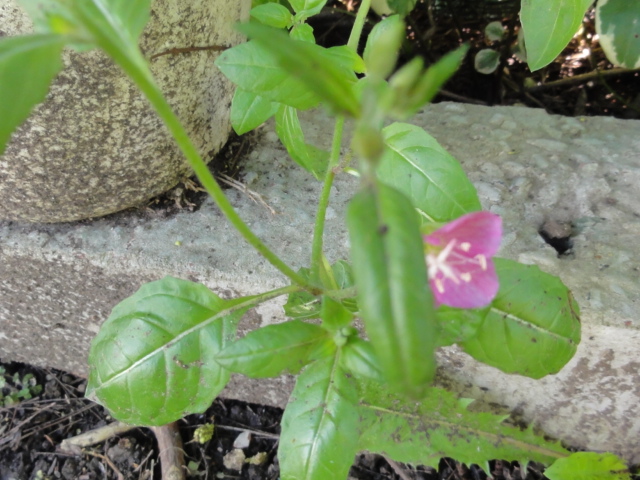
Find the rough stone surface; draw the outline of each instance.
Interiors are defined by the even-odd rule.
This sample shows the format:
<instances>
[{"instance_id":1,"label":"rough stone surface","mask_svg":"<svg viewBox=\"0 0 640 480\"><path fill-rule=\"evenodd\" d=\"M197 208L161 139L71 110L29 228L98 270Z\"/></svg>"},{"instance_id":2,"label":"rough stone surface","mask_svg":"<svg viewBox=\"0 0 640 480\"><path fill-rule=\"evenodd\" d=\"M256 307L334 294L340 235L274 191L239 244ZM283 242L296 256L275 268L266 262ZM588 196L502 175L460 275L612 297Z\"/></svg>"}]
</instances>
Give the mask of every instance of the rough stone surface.
<instances>
[{"instance_id":1,"label":"rough stone surface","mask_svg":"<svg viewBox=\"0 0 640 480\"><path fill-rule=\"evenodd\" d=\"M564 118L525 108L488 108L446 103L431 106L414 119L460 160L479 191L484 208L503 216L505 234L501 256L539 265L545 271L559 276L572 290L582 309L583 340L574 359L559 374L537 381L503 373L478 364L454 347L440 351L440 381L472 396L507 406L552 434L578 447L618 452L631 462L640 462L637 440L640 427L640 391L637 380L640 334L639 258L640 204L637 187L640 179L640 121L599 118ZM203 282L224 297L249 294L284 285L285 281L269 264L248 248L210 202L197 212L156 220L122 214L86 223L30 226L13 222L0 223L0 350L3 356L69 369L78 373L86 372L85 359L91 336L114 303L139 287L139 282L169 274ZM295 269L308 263L316 200L321 186L308 174L291 163L268 123L253 151L248 153L243 181L277 212L275 216L241 192L229 190L230 199L249 226ZM341 174L334 185L325 238L328 258L332 261L348 257L348 241L342 218L346 203L357 187L357 179ZM291 376L259 382L235 376L223 395L283 406L292 386ZM571 225L574 245L570 255L560 257L537 233L544 224ZM254 309L240 325L241 332L282 320L282 298ZM316 122L307 129L307 141L327 148L332 125L318 111L302 115L303 123ZM53 335L64 336L66 341L57 345Z\"/></svg>"},{"instance_id":2,"label":"rough stone surface","mask_svg":"<svg viewBox=\"0 0 640 480\"><path fill-rule=\"evenodd\" d=\"M32 115L15 133L0 160L0 219L35 222L60 222L100 216L139 204L174 186L190 170L174 142L146 100L111 60L97 50L79 53L68 49L63 52L64 68L53 83L46 101L35 109ZM229 108L234 88L212 64L220 51L198 51L153 57L174 48L197 46L226 46L238 43L241 39L232 24L248 15L250 1L228 2L224 0L153 0L150 20L141 38L141 50L148 60L155 78L201 154L208 160L225 143L229 132ZM13 0L0 0L0 36L30 32L30 21Z\"/></svg>"}]
</instances>

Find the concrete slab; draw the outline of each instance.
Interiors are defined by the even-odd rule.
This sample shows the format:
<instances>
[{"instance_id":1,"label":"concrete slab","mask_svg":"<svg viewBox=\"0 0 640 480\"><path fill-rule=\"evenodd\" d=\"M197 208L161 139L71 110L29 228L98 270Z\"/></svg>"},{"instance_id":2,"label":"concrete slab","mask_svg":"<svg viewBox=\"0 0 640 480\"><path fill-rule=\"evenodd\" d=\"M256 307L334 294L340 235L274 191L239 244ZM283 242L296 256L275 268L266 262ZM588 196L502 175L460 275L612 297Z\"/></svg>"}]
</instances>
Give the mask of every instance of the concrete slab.
<instances>
[{"instance_id":1,"label":"concrete slab","mask_svg":"<svg viewBox=\"0 0 640 480\"><path fill-rule=\"evenodd\" d=\"M431 106L414 118L462 163L479 191L484 207L504 217L505 236L500 256L536 264L549 273L561 276L581 305L584 331L578 354L561 373L536 382L479 365L453 347L440 353L441 381L475 397L502 404L537 423L550 434L583 448L614 451L634 463L640 462L640 383L638 379L640 328L640 245L636 240L640 231L640 122L601 118L570 118L550 116L541 111L515 107L483 107L446 103ZM83 375L89 342L114 304L135 291L142 282L170 275L202 282L224 296L247 295L284 285L284 280L270 265L246 247L210 202L196 213L181 213L168 219L152 219L124 214L88 223L31 226L7 222L0 224L0 357L62 368ZM307 265L319 184L291 162L278 142L270 123L261 130L258 145L248 154L244 180L248 187L259 193L276 212L275 216L240 192L230 191L229 196L241 215L259 235L295 268ZM327 255L331 261L348 257L348 242L342 219L344 208L358 182L346 174L337 179L327 221ZM284 406L293 381L285 377L264 383L234 377L224 396ZM561 257L537 233L547 221L570 225L574 235L573 255ZM328 147L332 125L317 111L302 116L305 125L312 121L307 140L317 145ZM280 300L251 311L240 330L283 320Z\"/></svg>"}]
</instances>

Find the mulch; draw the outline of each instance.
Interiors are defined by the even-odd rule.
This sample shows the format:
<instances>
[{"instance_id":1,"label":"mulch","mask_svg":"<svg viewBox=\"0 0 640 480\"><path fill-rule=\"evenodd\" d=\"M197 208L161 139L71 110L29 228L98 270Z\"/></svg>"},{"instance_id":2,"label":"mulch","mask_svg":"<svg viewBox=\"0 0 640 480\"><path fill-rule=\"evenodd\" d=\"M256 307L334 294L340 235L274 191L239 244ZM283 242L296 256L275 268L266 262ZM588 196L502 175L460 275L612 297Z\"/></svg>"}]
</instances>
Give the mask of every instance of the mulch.
<instances>
[{"instance_id":1,"label":"mulch","mask_svg":"<svg viewBox=\"0 0 640 480\"><path fill-rule=\"evenodd\" d=\"M98 429L114 422L105 409L83 397L86 380L55 369L44 369L19 363L0 361L0 379L5 379L0 398L0 480L92 479L161 479L158 447L151 429L138 428L114 436L96 445L82 448L78 454L61 451L61 441L85 432ZM188 478L221 479L278 480L277 447L282 409L217 398L205 413L190 415L178 422L184 448ZM441 460L438 469L406 466L377 455L363 453L357 456L350 473L350 480L486 480L489 476L477 465L466 466L447 458ZM541 480L545 478L539 465L531 464L524 472L517 463L494 461L490 463L492 478L496 480ZM204 425L214 425L211 440L201 443L194 440L194 432ZM237 471L231 459L238 454L249 461L241 462ZM246 445L238 445L239 437L247 439Z\"/></svg>"}]
</instances>

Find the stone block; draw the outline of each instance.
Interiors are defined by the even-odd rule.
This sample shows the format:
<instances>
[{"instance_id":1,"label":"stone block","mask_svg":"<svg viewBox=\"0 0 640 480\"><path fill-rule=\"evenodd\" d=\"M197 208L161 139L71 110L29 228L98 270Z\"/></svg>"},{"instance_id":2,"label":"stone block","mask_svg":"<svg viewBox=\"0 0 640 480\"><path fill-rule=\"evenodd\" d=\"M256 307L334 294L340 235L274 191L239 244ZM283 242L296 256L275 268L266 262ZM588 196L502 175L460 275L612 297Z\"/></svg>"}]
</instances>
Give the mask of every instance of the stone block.
<instances>
[{"instance_id":1,"label":"stone block","mask_svg":"<svg viewBox=\"0 0 640 480\"><path fill-rule=\"evenodd\" d=\"M460 161L479 190L484 208L503 216L505 236L499 256L534 264L564 280L581 306L584 338L575 357L560 373L535 381L481 365L454 347L439 352L439 380L463 394L505 406L572 446L618 453L634 464L640 461L637 439L640 432L640 383L638 379L640 331L640 244L636 241L640 233L640 158L639 121L604 118L565 118L519 107L483 107L446 103L431 106L414 118ZM252 294L285 285L285 279L241 240L210 202L198 211L161 219L125 213L89 222L58 225L27 225L14 222L0 222L0 356L85 373L87 352L92 336L115 303L136 290L141 282L169 275L203 282L224 297ZM228 190L230 200L250 227L295 269L308 264L316 201L321 185L289 159L269 123L259 130L258 140L245 159L243 181L274 210L275 214L240 191ZM342 218L346 204L357 188L357 179L341 174L333 187L325 238L328 260L348 259L348 239ZM293 385L291 376L260 382L234 377L223 396L283 406ZM257 326L283 321L282 298L252 310L240 324L241 334ZM333 124L317 111L302 115L309 143L328 148ZM561 257L538 233L544 225L554 232L570 232L572 248Z\"/></svg>"}]
</instances>

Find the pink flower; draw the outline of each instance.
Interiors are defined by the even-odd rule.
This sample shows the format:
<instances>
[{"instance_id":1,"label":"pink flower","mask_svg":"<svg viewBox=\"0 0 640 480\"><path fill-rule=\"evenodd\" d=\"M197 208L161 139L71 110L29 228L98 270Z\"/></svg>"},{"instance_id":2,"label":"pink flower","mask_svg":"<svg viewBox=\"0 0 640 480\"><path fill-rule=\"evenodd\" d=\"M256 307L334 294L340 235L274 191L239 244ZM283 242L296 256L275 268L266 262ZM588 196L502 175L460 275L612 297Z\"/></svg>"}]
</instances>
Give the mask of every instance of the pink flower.
<instances>
[{"instance_id":1,"label":"pink flower","mask_svg":"<svg viewBox=\"0 0 640 480\"><path fill-rule=\"evenodd\" d=\"M499 285L493 262L491 258L498 250L502 234L502 222L500 217L491 213L482 211L467 214L447 224L430 234L424 236L429 282L435 298L436 306L441 304L461 308L477 308L486 306L493 300L498 291Z\"/></svg>"}]
</instances>

